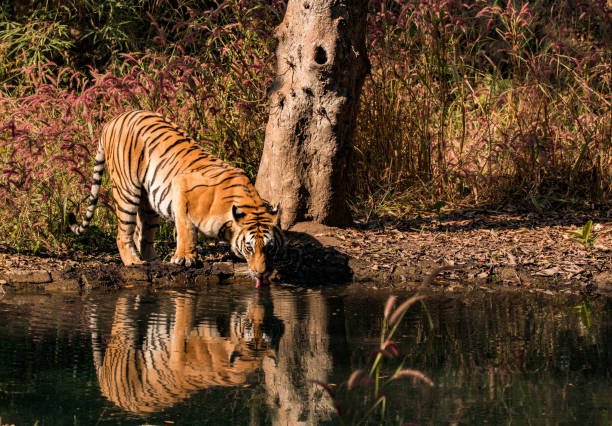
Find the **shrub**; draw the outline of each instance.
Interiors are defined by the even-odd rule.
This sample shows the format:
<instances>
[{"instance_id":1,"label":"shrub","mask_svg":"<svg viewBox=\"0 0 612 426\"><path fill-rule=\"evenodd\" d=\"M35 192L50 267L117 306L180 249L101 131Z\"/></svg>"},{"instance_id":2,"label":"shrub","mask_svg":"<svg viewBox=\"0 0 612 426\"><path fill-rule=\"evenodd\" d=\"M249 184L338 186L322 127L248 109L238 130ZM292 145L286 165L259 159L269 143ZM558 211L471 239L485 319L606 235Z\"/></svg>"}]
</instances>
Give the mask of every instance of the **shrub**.
<instances>
[{"instance_id":1,"label":"shrub","mask_svg":"<svg viewBox=\"0 0 612 426\"><path fill-rule=\"evenodd\" d=\"M528 200L538 209L554 202L608 202L612 181L610 102L610 24L604 1L516 2L479 1L371 0L368 31L372 72L362 94L352 170L354 208L359 212L402 215L411 209L450 203ZM44 2L4 2L0 8L0 53L5 58L0 67L0 198L6 206L0 210L0 233L3 239L21 249L42 249L56 253L68 250L64 224L67 211L77 209L88 192L92 160L101 124L126 109L145 108L163 112L202 142L211 152L246 169L254 177L261 152L267 115L267 90L273 79L273 33L283 14L284 1L226 0L219 2L184 0L164 2L145 0L94 2L90 0L59 0ZM98 210L95 223L110 236L115 221L104 208Z\"/></svg>"},{"instance_id":2,"label":"shrub","mask_svg":"<svg viewBox=\"0 0 612 426\"><path fill-rule=\"evenodd\" d=\"M6 207L0 210L0 234L19 249L43 249L54 253L68 250L65 224L67 212L78 209L88 194L92 170L91 165L101 125L125 110L142 108L160 111L181 125L215 154L244 168L253 176L263 142L263 128L265 121L266 84L272 81L272 64L266 60L272 27L263 24L269 17L256 3L225 2L220 8L189 15L198 25L199 36L206 39L206 47L199 56L187 55L181 40L175 42L152 40L152 44L167 43L163 48L152 47L141 52L119 53L102 69L92 67L82 70L75 65L60 65L50 61L25 62L13 61L11 69L20 69L19 77L5 83L0 91L0 196ZM112 234L114 220L105 208L98 208L95 223ZM181 30L182 21L177 29L166 23L176 33L193 40L195 30ZM78 60L66 60L65 63L77 64ZM103 205L108 198L102 193ZM14 42L8 39L3 46Z\"/></svg>"},{"instance_id":3,"label":"shrub","mask_svg":"<svg viewBox=\"0 0 612 426\"><path fill-rule=\"evenodd\" d=\"M485 0L473 2L410 0L412 1L378 1L370 19L372 74L364 89L356 139L355 192L381 210L403 212L408 199L430 205L439 200L480 202L527 198L536 203L544 197L571 200L604 200L611 190L610 122L609 21L604 1L579 2L562 1L552 4L544 1L499 3ZM399 199L401 206L388 205L389 198Z\"/></svg>"}]
</instances>

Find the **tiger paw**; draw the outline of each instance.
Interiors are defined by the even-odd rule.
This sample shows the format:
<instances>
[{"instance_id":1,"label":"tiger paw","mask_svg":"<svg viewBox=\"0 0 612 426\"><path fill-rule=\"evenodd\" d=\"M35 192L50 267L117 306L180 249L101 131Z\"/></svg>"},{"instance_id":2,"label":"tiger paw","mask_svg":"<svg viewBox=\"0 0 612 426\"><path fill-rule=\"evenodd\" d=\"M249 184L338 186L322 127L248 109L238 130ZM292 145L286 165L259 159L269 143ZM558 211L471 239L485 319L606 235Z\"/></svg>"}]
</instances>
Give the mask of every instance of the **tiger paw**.
<instances>
[{"instance_id":1,"label":"tiger paw","mask_svg":"<svg viewBox=\"0 0 612 426\"><path fill-rule=\"evenodd\" d=\"M197 259L197 254L181 256L175 254L171 259L171 263L178 265L183 265L187 267L191 267L196 265Z\"/></svg>"},{"instance_id":2,"label":"tiger paw","mask_svg":"<svg viewBox=\"0 0 612 426\"><path fill-rule=\"evenodd\" d=\"M147 262L143 260L141 260L137 258L133 258L122 262L126 265L124 266L130 267L134 267L141 266L147 264Z\"/></svg>"}]
</instances>

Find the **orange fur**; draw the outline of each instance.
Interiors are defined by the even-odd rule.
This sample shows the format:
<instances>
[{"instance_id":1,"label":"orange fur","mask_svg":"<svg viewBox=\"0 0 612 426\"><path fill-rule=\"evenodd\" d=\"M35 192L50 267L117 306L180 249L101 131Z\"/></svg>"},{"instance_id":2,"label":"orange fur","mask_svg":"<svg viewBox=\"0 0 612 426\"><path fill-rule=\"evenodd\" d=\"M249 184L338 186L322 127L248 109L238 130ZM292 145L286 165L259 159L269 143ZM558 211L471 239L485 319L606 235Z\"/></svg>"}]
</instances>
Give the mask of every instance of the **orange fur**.
<instances>
[{"instance_id":1,"label":"orange fur","mask_svg":"<svg viewBox=\"0 0 612 426\"><path fill-rule=\"evenodd\" d=\"M134 302L128 297L120 297L116 304L110 339L104 352L94 346L94 361L101 391L105 397L123 409L136 414L144 414L157 412L175 405L199 390L215 386L233 387L245 384L249 376L260 368L264 356L276 357L274 350L268 347L262 330L264 310L262 305L249 301L246 312L235 312L230 319L231 325L228 338L221 336L216 326L209 322L197 324L194 317L195 306L193 298L188 296L174 298L174 320L169 331L165 323L148 323L146 333L147 339L141 347L138 343L135 322L131 315L134 310ZM98 336L98 330L92 330L92 334ZM245 327L249 327L250 333L245 333Z\"/></svg>"},{"instance_id":2,"label":"orange fur","mask_svg":"<svg viewBox=\"0 0 612 426\"><path fill-rule=\"evenodd\" d=\"M153 243L160 216L174 222L177 230L177 247L171 262L188 266L194 265L197 259L196 240L198 232L210 237L230 240L235 254L246 259L250 269L259 284L266 281L272 269L272 259L285 242L279 226L280 213L261 198L243 171L224 162L205 151L180 128L157 113L145 111L132 111L118 116L104 126L96 158L89 206L82 225L71 224L71 229L77 234L83 231L93 216L104 168L108 169L118 222L117 245L124 265L140 264L157 258Z\"/></svg>"}]
</instances>

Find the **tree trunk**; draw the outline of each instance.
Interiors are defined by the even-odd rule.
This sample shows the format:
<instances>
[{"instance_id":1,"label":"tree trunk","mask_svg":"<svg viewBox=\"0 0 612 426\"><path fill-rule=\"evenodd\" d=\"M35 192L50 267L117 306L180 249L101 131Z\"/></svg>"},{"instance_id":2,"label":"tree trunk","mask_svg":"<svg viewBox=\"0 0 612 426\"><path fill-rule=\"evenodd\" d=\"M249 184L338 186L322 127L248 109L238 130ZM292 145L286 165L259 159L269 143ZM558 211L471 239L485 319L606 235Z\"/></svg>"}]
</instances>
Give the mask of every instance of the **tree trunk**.
<instances>
[{"instance_id":1,"label":"tree trunk","mask_svg":"<svg viewBox=\"0 0 612 426\"><path fill-rule=\"evenodd\" d=\"M255 186L262 197L273 204L279 204L282 209L282 227L286 229L298 220L311 220L330 225L344 225L351 220L346 200L348 185L346 177L361 88L370 66L365 47L367 0L289 0L284 18L277 30L277 76L270 93L270 114L266 129L264 149Z\"/></svg>"}]
</instances>

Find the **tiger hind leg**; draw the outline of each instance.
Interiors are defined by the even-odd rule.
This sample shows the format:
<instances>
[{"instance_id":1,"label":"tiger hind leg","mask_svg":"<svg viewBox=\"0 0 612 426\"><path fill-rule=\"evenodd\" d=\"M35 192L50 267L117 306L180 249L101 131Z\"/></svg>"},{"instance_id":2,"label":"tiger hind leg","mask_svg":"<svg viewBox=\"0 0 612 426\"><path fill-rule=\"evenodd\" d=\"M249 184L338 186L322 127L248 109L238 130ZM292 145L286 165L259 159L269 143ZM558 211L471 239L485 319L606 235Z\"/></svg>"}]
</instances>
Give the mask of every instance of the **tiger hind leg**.
<instances>
[{"instance_id":1,"label":"tiger hind leg","mask_svg":"<svg viewBox=\"0 0 612 426\"><path fill-rule=\"evenodd\" d=\"M138 203L129 202L125 202L119 194L119 192L113 188L113 192L115 201L116 211L118 222L117 239L116 239L121 259L125 266L140 265L146 263L139 258L136 246L134 242L134 235L136 224L136 218L138 207Z\"/></svg>"},{"instance_id":2,"label":"tiger hind leg","mask_svg":"<svg viewBox=\"0 0 612 426\"><path fill-rule=\"evenodd\" d=\"M157 231L160 225L160 217L150 206L148 202L145 199L140 205L137 214L136 226L133 239L143 261L151 262L159 259L154 247L154 242Z\"/></svg>"}]
</instances>

